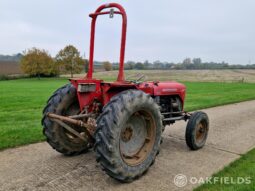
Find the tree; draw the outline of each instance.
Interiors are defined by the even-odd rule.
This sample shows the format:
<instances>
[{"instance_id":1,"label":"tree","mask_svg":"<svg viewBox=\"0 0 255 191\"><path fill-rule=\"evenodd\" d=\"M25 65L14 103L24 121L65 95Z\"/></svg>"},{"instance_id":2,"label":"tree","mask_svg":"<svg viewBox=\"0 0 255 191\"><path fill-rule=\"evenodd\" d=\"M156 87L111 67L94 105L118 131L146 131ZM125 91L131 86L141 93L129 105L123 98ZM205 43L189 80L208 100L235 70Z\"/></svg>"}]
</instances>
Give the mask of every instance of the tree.
<instances>
[{"instance_id":1,"label":"tree","mask_svg":"<svg viewBox=\"0 0 255 191\"><path fill-rule=\"evenodd\" d=\"M83 60L85 64L84 68L86 73L88 72L89 60L85 59Z\"/></svg>"},{"instance_id":2,"label":"tree","mask_svg":"<svg viewBox=\"0 0 255 191\"><path fill-rule=\"evenodd\" d=\"M139 70L145 69L144 68L144 64L140 62L137 62L134 67Z\"/></svg>"},{"instance_id":3,"label":"tree","mask_svg":"<svg viewBox=\"0 0 255 191\"><path fill-rule=\"evenodd\" d=\"M84 62L80 55L79 51L74 46L70 45L69 45L64 48L65 49L60 50L58 54L56 56L57 63L58 63L62 71L66 73L68 72L68 73L70 72L72 78L74 73L80 73L84 68Z\"/></svg>"},{"instance_id":4,"label":"tree","mask_svg":"<svg viewBox=\"0 0 255 191\"><path fill-rule=\"evenodd\" d=\"M202 63L202 62L201 58L195 58L192 60L193 64L197 64L198 65Z\"/></svg>"},{"instance_id":5,"label":"tree","mask_svg":"<svg viewBox=\"0 0 255 191\"><path fill-rule=\"evenodd\" d=\"M135 63L134 61L129 61L125 63L125 69L129 69L130 70L134 69Z\"/></svg>"},{"instance_id":6,"label":"tree","mask_svg":"<svg viewBox=\"0 0 255 191\"><path fill-rule=\"evenodd\" d=\"M148 69L150 66L151 65L148 60L145 60L143 64L144 64L144 69Z\"/></svg>"},{"instance_id":7,"label":"tree","mask_svg":"<svg viewBox=\"0 0 255 191\"><path fill-rule=\"evenodd\" d=\"M153 68L158 69L162 69L163 67L163 63L162 63L158 60L157 60L153 62Z\"/></svg>"},{"instance_id":8,"label":"tree","mask_svg":"<svg viewBox=\"0 0 255 191\"><path fill-rule=\"evenodd\" d=\"M190 58L185 58L183 61L184 66L185 65L188 65L192 63Z\"/></svg>"},{"instance_id":9,"label":"tree","mask_svg":"<svg viewBox=\"0 0 255 191\"><path fill-rule=\"evenodd\" d=\"M104 63L103 61L103 66L105 70L105 71L109 71L112 70L112 64L110 62L106 61Z\"/></svg>"},{"instance_id":10,"label":"tree","mask_svg":"<svg viewBox=\"0 0 255 191\"><path fill-rule=\"evenodd\" d=\"M22 69L24 73L28 74L31 76L39 76L37 77L44 76L54 76L58 74L58 69L57 65L47 51L42 49L42 50L36 48L32 48L30 49L29 49L23 53L24 55L21 59L20 61L21 65L21 69Z\"/></svg>"},{"instance_id":11,"label":"tree","mask_svg":"<svg viewBox=\"0 0 255 191\"><path fill-rule=\"evenodd\" d=\"M174 67L175 64L173 63L166 63L165 66L167 69L172 69L170 68Z\"/></svg>"}]
</instances>

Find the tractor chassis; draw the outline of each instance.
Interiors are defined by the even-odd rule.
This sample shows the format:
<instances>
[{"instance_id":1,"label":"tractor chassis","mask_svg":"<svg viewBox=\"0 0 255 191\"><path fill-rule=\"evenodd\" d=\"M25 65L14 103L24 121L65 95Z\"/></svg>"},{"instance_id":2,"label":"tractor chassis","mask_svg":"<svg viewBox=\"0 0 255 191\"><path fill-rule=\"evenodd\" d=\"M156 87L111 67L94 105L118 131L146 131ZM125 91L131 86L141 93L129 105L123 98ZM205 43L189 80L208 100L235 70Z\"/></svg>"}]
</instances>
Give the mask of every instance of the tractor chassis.
<instances>
[{"instance_id":1,"label":"tractor chassis","mask_svg":"<svg viewBox=\"0 0 255 191\"><path fill-rule=\"evenodd\" d=\"M80 133L73 129L69 124L76 125L82 127L85 131L88 136L89 134L89 141L92 145L94 142L94 133L97 125L93 117L95 117L94 114L82 114L70 116L65 116L59 115L52 113L48 113L47 115L50 119L51 120L55 122L68 131L79 138L84 141L86 141L85 137ZM191 117L192 113L184 112L168 112L164 113L160 113L164 116L165 115L169 115L173 114L180 115L176 117L164 118L163 116L163 122L174 123L177 121L182 120L186 121ZM84 122L84 120L86 121L88 122Z\"/></svg>"}]
</instances>

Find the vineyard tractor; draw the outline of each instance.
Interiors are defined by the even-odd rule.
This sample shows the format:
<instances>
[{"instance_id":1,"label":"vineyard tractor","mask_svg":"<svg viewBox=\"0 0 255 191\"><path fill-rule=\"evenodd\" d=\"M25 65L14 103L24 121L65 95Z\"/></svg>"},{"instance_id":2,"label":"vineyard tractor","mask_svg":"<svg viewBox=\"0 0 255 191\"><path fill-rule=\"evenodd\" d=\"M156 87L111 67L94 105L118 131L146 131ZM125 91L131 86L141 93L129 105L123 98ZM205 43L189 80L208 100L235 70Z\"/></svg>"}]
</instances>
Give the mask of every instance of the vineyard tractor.
<instances>
[{"instance_id":1,"label":"vineyard tractor","mask_svg":"<svg viewBox=\"0 0 255 191\"><path fill-rule=\"evenodd\" d=\"M90 46L89 65L86 77L82 78L74 78L70 79L70 84L66 85L55 91L48 101L46 106L43 111L43 117L42 122L43 128L43 132L52 148L65 155L76 155L94 148L96 155L96 159L104 171L111 177L123 182L130 182L143 175L154 162L156 157L159 152L162 141L162 133L166 125L172 125L175 121L182 120L188 121L185 136L188 147L192 150L197 150L203 147L207 138L209 127L209 122L207 114L201 111L192 113L183 112L186 87L183 84L171 81L145 81L145 76L141 75L136 79L125 79L124 74L124 62L127 22L127 18L126 13L123 7L116 3L110 3L101 6L93 13L89 15L92 19L91 27ZM104 82L103 80L93 78L93 71L95 28L97 17L100 15L109 15L110 19L117 15L122 15L122 28L118 79L114 82Z\"/></svg>"}]
</instances>

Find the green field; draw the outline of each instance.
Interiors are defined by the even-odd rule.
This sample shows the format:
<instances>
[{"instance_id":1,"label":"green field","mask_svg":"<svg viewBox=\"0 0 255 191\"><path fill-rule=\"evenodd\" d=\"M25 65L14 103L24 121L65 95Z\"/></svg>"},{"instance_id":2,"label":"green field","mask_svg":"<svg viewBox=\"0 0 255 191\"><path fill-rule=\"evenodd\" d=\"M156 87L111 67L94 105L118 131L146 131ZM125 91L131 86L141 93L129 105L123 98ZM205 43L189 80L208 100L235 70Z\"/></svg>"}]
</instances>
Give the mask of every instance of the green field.
<instances>
[{"instance_id":1,"label":"green field","mask_svg":"<svg viewBox=\"0 0 255 191\"><path fill-rule=\"evenodd\" d=\"M43 141L44 139L40 122L42 115L42 110L48 98L54 90L69 82L65 79L60 79L25 79L6 81L0 81L0 149L2 149L35 142ZM204 108L247 100L255 99L255 84L243 83L218 83L214 82L210 83L204 82L183 82L187 87L187 93L185 105L185 109L189 111Z\"/></svg>"}]
</instances>

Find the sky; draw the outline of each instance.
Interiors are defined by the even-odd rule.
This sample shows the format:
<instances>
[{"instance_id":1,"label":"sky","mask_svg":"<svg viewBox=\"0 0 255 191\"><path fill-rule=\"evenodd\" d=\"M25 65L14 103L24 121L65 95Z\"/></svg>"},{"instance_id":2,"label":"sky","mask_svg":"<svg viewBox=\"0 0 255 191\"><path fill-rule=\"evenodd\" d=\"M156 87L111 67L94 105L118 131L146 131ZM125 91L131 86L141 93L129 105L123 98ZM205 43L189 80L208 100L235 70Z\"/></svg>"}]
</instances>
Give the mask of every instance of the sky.
<instances>
[{"instance_id":1,"label":"sky","mask_svg":"<svg viewBox=\"0 0 255 191\"><path fill-rule=\"evenodd\" d=\"M128 17L127 40L125 60L142 61L148 60L151 62L157 60L169 62L182 62L183 59L188 57L192 58L199 57L204 61L227 62L231 64L255 64L255 0L206 0L162 0L158 1L144 0L137 1L133 0L126 1L116 0L114 1L123 5L126 10ZM53 57L61 49L67 45L71 44L77 47L83 56L88 58L89 52L90 25L91 19L88 14L94 12L97 7L110 1L100 0L73 0L75 1L59 0L0 0L0 54L14 54L30 48L35 47L47 50ZM121 26L121 16L115 15L113 19L109 19L109 16L102 16L98 18L96 31L95 54L95 60L117 62L119 57Z\"/></svg>"}]
</instances>

